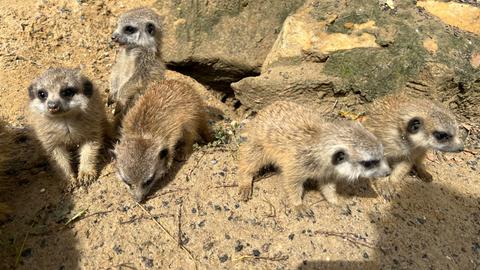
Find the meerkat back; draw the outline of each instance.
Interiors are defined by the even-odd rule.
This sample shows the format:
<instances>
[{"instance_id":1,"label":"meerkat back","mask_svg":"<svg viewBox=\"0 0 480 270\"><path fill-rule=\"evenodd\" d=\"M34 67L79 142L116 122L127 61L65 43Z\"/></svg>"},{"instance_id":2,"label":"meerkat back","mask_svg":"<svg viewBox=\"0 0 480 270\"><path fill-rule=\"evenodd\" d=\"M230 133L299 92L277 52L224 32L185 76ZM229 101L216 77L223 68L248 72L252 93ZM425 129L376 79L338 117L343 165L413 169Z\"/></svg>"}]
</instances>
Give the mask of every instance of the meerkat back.
<instances>
[{"instance_id":1,"label":"meerkat back","mask_svg":"<svg viewBox=\"0 0 480 270\"><path fill-rule=\"evenodd\" d=\"M116 158L116 167L118 176L127 186L136 200L140 201L144 200L156 182L169 172L174 157L178 157L178 146L183 145L182 158L186 157L192 150L193 143L201 138L208 143L211 138L203 102L196 92L188 85L178 81L166 80L153 84L148 90L127 113L123 121L120 142L115 148Z\"/></svg>"}]
</instances>

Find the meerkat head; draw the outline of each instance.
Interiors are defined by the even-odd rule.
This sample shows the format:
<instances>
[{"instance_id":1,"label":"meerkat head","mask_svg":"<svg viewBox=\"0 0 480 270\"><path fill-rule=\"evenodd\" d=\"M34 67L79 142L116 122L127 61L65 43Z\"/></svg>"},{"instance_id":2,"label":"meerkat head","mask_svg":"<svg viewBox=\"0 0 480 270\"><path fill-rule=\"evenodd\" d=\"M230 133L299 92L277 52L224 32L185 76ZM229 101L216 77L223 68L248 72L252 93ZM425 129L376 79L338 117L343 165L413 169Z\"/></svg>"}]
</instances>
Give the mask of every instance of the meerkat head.
<instances>
[{"instance_id":1,"label":"meerkat head","mask_svg":"<svg viewBox=\"0 0 480 270\"><path fill-rule=\"evenodd\" d=\"M456 152L463 151L464 146L459 136L458 124L457 123L454 116L449 113L446 109L442 108L440 104L432 104L428 107L428 110L421 110L415 113L408 113L404 118L405 138L411 146L413 148L432 148L439 151L448 152Z\"/></svg>"},{"instance_id":2,"label":"meerkat head","mask_svg":"<svg viewBox=\"0 0 480 270\"><path fill-rule=\"evenodd\" d=\"M151 49L156 51L158 46L160 45L161 33L161 21L159 15L149 8L137 8L122 14L118 20L116 28L112 35L112 40L128 48L143 47Z\"/></svg>"},{"instance_id":3,"label":"meerkat head","mask_svg":"<svg viewBox=\"0 0 480 270\"><path fill-rule=\"evenodd\" d=\"M329 146L326 150L328 160L324 162L329 164L338 178L342 178L348 181L354 181L360 178L370 178L385 177L390 175L391 170L384 157L384 150L380 140L376 138L373 134L368 131L360 124L356 122L346 121L337 121L336 135L331 137L328 142Z\"/></svg>"},{"instance_id":4,"label":"meerkat head","mask_svg":"<svg viewBox=\"0 0 480 270\"><path fill-rule=\"evenodd\" d=\"M155 139L145 138L130 138L126 137L115 148L117 176L126 184L136 201L140 202L143 201L157 181L163 177L167 172L171 164L173 159L171 151L166 144L164 144Z\"/></svg>"},{"instance_id":5,"label":"meerkat head","mask_svg":"<svg viewBox=\"0 0 480 270\"><path fill-rule=\"evenodd\" d=\"M54 117L71 113L83 111L87 109L89 101L93 93L93 86L92 82L81 74L80 69L58 68L50 68L34 80L28 88L31 109L43 115L50 117Z\"/></svg>"}]
</instances>

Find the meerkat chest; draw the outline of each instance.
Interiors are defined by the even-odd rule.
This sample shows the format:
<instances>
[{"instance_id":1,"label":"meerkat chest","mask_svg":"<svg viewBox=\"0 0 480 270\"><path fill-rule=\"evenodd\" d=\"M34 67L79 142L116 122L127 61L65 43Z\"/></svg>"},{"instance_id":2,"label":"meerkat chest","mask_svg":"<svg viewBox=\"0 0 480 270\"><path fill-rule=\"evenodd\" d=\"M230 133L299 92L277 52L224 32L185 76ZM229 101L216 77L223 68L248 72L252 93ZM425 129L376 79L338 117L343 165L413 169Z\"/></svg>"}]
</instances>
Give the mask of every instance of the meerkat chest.
<instances>
[{"instance_id":1,"label":"meerkat chest","mask_svg":"<svg viewBox=\"0 0 480 270\"><path fill-rule=\"evenodd\" d=\"M130 55L123 51L122 51L119 56L113 68L112 77L112 90L115 92L119 91L125 84L133 75L135 71L136 63L135 55L131 54Z\"/></svg>"},{"instance_id":2,"label":"meerkat chest","mask_svg":"<svg viewBox=\"0 0 480 270\"><path fill-rule=\"evenodd\" d=\"M53 121L48 125L41 128L43 135L42 137L46 138L53 143L58 144L60 143L68 145L72 145L81 143L88 139L88 135L89 125L81 121L71 121L62 119L58 119L60 120Z\"/></svg>"}]
</instances>

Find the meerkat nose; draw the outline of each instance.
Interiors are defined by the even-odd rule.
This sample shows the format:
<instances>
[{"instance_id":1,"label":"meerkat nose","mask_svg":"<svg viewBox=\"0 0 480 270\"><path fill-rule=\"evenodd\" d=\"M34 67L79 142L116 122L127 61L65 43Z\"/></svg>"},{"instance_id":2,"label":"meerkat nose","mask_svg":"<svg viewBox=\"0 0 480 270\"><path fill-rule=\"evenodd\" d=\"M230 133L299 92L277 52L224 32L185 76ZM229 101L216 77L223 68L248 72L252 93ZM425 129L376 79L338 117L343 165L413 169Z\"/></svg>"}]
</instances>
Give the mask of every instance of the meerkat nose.
<instances>
[{"instance_id":1,"label":"meerkat nose","mask_svg":"<svg viewBox=\"0 0 480 270\"><path fill-rule=\"evenodd\" d=\"M120 36L116 33L113 33L111 37L112 41L117 42L118 42L118 37Z\"/></svg>"},{"instance_id":2,"label":"meerkat nose","mask_svg":"<svg viewBox=\"0 0 480 270\"><path fill-rule=\"evenodd\" d=\"M59 102L55 101L48 101L47 104L48 110L52 112L55 112L59 111L60 107L60 106Z\"/></svg>"}]
</instances>

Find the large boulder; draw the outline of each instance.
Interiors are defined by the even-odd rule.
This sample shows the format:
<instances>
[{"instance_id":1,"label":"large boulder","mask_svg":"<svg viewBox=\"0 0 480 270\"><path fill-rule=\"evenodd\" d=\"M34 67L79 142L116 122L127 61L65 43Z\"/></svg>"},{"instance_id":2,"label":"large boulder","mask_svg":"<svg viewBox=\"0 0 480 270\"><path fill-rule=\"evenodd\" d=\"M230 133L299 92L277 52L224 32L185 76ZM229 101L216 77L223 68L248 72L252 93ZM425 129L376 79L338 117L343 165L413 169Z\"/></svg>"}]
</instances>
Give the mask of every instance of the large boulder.
<instances>
[{"instance_id":1,"label":"large boulder","mask_svg":"<svg viewBox=\"0 0 480 270\"><path fill-rule=\"evenodd\" d=\"M195 1L179 0L156 1L155 7L164 18L165 28L163 50L163 56L170 67L193 76L201 82L212 85L217 88L228 87L231 82L236 81L246 76L251 76L258 73L275 40L285 18L303 4L304 0L292 0L288 1L276 0L255 1L239 0L235 1L227 0L199 0Z\"/></svg>"},{"instance_id":2,"label":"large boulder","mask_svg":"<svg viewBox=\"0 0 480 270\"><path fill-rule=\"evenodd\" d=\"M331 1L307 0L305 4L286 19L276 41L263 63L260 76L245 78L231 85L236 95L245 106L259 109L277 99L310 100L318 103L337 100L342 107L342 97L355 96L358 104L401 88L405 88L414 94L423 95L433 95L448 102L450 107L470 116L480 116L479 110L472 105L480 103L480 8L474 5L451 2L419 1L400 0L394 1Z\"/></svg>"}]
</instances>

